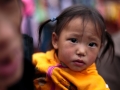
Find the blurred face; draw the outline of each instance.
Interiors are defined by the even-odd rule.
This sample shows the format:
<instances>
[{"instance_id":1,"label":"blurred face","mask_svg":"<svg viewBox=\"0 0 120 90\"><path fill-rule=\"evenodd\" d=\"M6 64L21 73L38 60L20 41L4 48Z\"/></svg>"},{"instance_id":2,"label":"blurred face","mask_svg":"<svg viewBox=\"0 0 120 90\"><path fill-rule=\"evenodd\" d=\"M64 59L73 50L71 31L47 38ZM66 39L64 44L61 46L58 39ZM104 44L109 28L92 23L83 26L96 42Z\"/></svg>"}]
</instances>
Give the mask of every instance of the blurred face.
<instances>
[{"instance_id":1,"label":"blurred face","mask_svg":"<svg viewBox=\"0 0 120 90\"><path fill-rule=\"evenodd\" d=\"M20 10L20 6L18 2L18 0L0 0L0 90L1 90L1 88L7 87L15 83L21 78L22 72L23 55L22 38L20 32L21 16Z\"/></svg>"},{"instance_id":2,"label":"blurred face","mask_svg":"<svg viewBox=\"0 0 120 90\"><path fill-rule=\"evenodd\" d=\"M100 34L99 36L95 28L93 23L89 21L83 23L85 23L84 31L83 28L82 19L80 18L75 18L69 22L70 23L66 25L62 31L59 37L54 33L53 32L52 42L55 49L58 49L58 59L69 68L74 71L81 71L85 69L95 62L96 59L98 55L101 45L101 39Z\"/></svg>"}]
</instances>

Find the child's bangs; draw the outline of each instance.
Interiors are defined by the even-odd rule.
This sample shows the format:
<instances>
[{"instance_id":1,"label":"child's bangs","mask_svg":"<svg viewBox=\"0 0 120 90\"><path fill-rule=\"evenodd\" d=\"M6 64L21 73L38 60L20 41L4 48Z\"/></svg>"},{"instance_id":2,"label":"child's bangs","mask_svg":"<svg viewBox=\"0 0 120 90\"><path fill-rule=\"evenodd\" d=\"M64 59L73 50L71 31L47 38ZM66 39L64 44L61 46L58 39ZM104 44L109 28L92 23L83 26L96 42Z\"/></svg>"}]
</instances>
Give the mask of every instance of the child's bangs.
<instances>
[{"instance_id":1,"label":"child's bangs","mask_svg":"<svg viewBox=\"0 0 120 90\"><path fill-rule=\"evenodd\" d=\"M97 33L97 34L101 39L101 43L104 42L104 38L105 26L102 20L92 13L91 15L89 14L90 15L86 14L88 15L83 15L81 16L83 23L82 21L83 25L83 32L87 24L87 22L90 22L88 21L92 22Z\"/></svg>"}]
</instances>

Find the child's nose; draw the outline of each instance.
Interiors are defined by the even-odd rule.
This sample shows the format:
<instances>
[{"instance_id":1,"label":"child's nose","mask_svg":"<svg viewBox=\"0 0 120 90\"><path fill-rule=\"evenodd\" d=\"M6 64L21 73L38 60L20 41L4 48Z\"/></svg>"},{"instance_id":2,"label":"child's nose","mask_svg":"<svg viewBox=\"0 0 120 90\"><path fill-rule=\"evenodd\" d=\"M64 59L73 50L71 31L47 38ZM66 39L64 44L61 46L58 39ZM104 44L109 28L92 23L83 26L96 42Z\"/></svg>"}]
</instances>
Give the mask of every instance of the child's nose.
<instances>
[{"instance_id":1,"label":"child's nose","mask_svg":"<svg viewBox=\"0 0 120 90\"><path fill-rule=\"evenodd\" d=\"M86 56L86 48L84 44L82 44L78 45L78 46L76 54L80 56Z\"/></svg>"}]
</instances>

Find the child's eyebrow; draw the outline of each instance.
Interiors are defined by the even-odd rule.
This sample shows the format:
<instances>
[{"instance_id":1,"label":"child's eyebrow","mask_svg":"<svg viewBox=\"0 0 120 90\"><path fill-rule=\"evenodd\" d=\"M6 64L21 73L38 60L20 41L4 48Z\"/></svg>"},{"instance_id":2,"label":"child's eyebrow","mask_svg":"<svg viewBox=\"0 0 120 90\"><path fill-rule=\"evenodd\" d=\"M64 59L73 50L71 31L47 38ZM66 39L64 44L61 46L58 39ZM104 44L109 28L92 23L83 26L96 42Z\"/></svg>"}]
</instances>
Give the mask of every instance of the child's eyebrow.
<instances>
[{"instance_id":1,"label":"child's eyebrow","mask_svg":"<svg viewBox=\"0 0 120 90\"><path fill-rule=\"evenodd\" d=\"M100 42L102 40L96 36L89 36L89 38L88 36L89 40L94 40L98 42Z\"/></svg>"},{"instance_id":2,"label":"child's eyebrow","mask_svg":"<svg viewBox=\"0 0 120 90\"><path fill-rule=\"evenodd\" d=\"M101 39L97 36L93 36L95 35L91 36L92 35L89 36L89 35L86 37L90 40L95 40L93 41L101 42ZM76 37L83 37L84 36L83 33L80 34L76 32L77 33L73 32L75 33L70 33L69 36Z\"/></svg>"},{"instance_id":3,"label":"child's eyebrow","mask_svg":"<svg viewBox=\"0 0 120 90\"><path fill-rule=\"evenodd\" d=\"M79 37L83 35L82 33L80 36L80 34L76 32L77 33L73 32L75 33L71 33L68 35L73 36Z\"/></svg>"}]
</instances>

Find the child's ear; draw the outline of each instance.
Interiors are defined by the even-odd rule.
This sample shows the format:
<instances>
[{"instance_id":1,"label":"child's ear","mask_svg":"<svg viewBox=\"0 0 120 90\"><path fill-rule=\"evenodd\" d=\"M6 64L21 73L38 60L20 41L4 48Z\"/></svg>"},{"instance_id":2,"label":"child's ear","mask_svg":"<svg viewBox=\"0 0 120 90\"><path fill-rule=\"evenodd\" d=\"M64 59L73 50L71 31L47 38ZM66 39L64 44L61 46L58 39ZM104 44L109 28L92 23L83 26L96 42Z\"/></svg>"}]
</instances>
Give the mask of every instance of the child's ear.
<instances>
[{"instance_id":1,"label":"child's ear","mask_svg":"<svg viewBox=\"0 0 120 90\"><path fill-rule=\"evenodd\" d=\"M54 48L54 49L58 49L58 37L54 31L52 34L52 44Z\"/></svg>"}]
</instances>

